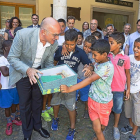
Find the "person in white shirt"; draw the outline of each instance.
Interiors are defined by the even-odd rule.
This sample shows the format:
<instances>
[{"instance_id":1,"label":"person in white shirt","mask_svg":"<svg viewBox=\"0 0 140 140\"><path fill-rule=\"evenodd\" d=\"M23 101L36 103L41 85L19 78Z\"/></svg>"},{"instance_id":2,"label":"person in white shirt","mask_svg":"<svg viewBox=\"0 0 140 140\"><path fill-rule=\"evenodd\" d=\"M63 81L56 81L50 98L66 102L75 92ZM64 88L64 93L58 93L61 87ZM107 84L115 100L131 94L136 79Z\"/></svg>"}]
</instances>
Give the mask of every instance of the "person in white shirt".
<instances>
[{"instance_id":1,"label":"person in white shirt","mask_svg":"<svg viewBox=\"0 0 140 140\"><path fill-rule=\"evenodd\" d=\"M17 90L15 86L16 85L10 86L9 85L9 67L10 65L7 59L8 54L12 44L12 41L10 40L5 40L2 45L3 46L4 56L1 56L0 59L0 65L1 77L1 81L2 87L0 91L0 108L4 108L5 110L5 115L7 120L6 129L5 131L6 135L11 135L13 131L12 130L12 125L14 124L20 126L22 125L22 122L20 120L16 119L16 107L18 103L19 105L19 98Z\"/></svg>"},{"instance_id":2,"label":"person in white shirt","mask_svg":"<svg viewBox=\"0 0 140 140\"><path fill-rule=\"evenodd\" d=\"M123 50L125 50L126 43L130 35L131 28L131 24L127 23L124 25L124 30L123 34L125 38L125 43L123 45Z\"/></svg>"},{"instance_id":3,"label":"person in white shirt","mask_svg":"<svg viewBox=\"0 0 140 140\"><path fill-rule=\"evenodd\" d=\"M74 28L76 18L73 16L68 16L67 19L67 27L65 28L65 32L70 29L74 29L78 32L79 32L81 31L76 28Z\"/></svg>"},{"instance_id":4,"label":"person in white shirt","mask_svg":"<svg viewBox=\"0 0 140 140\"><path fill-rule=\"evenodd\" d=\"M136 139L135 135L138 129L138 126L140 126L140 38L138 38L134 41L134 45L133 49L134 53L135 54L129 55L130 59L130 77L131 75L130 84L130 96L129 100L125 101L124 107L125 113L125 117L129 119L129 125L128 125L123 128L121 128L121 133L126 134L130 132L133 132L130 135L128 140L137 140L137 137Z\"/></svg>"},{"instance_id":5,"label":"person in white shirt","mask_svg":"<svg viewBox=\"0 0 140 140\"><path fill-rule=\"evenodd\" d=\"M26 28L40 28L40 25L38 24L39 20L39 16L35 14L32 14L32 18L31 16L32 21L32 25L31 25Z\"/></svg>"},{"instance_id":6,"label":"person in white shirt","mask_svg":"<svg viewBox=\"0 0 140 140\"><path fill-rule=\"evenodd\" d=\"M9 23L10 19L7 19L5 22L5 28L1 29L0 30L0 36L2 36L3 37L6 29L7 31L9 28Z\"/></svg>"},{"instance_id":7,"label":"person in white shirt","mask_svg":"<svg viewBox=\"0 0 140 140\"><path fill-rule=\"evenodd\" d=\"M61 29L61 34L60 32L59 39L57 40L58 42L58 46L62 46L65 41L64 35L65 35L66 21L65 20L61 18L62 19L58 19L58 21L60 25Z\"/></svg>"}]
</instances>

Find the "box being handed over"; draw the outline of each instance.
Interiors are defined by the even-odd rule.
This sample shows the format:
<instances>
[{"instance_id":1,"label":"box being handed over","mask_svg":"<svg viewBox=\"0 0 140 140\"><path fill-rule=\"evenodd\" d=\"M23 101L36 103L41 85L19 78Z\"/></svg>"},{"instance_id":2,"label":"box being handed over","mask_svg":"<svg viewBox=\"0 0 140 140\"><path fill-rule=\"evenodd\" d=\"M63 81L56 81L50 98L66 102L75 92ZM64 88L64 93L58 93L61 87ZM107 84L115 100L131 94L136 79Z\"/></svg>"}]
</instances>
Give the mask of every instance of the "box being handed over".
<instances>
[{"instance_id":1,"label":"box being handed over","mask_svg":"<svg viewBox=\"0 0 140 140\"><path fill-rule=\"evenodd\" d=\"M37 79L37 82L42 93L42 95L49 94L53 93L60 92L60 85L64 85L71 86L77 83L77 75L69 66L64 64L65 65L62 65L56 66L52 68L43 69L39 70L44 74L41 75L39 79ZM59 75L64 75L63 74L67 77L65 77ZM45 79L46 78L48 79Z\"/></svg>"}]
</instances>

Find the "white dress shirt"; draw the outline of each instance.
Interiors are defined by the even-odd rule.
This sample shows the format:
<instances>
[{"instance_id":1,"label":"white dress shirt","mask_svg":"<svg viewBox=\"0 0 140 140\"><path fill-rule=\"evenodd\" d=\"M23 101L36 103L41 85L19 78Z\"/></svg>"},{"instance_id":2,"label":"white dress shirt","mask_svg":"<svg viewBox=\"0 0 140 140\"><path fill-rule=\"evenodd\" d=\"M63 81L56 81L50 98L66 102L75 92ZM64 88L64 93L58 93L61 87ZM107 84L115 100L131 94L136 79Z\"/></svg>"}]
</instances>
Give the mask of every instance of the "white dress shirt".
<instances>
[{"instance_id":1,"label":"white dress shirt","mask_svg":"<svg viewBox=\"0 0 140 140\"><path fill-rule=\"evenodd\" d=\"M49 47L51 44L47 42L44 47L42 42L40 42L40 37L38 37L38 43L37 48L36 55L32 68L39 68L37 67L41 66L41 60L45 51L46 47Z\"/></svg>"},{"instance_id":2,"label":"white dress shirt","mask_svg":"<svg viewBox=\"0 0 140 140\"><path fill-rule=\"evenodd\" d=\"M130 35L128 34L127 36L124 32L125 41L123 45L123 50L125 50L125 47L127 43L127 41Z\"/></svg>"},{"instance_id":3,"label":"white dress shirt","mask_svg":"<svg viewBox=\"0 0 140 140\"><path fill-rule=\"evenodd\" d=\"M2 28L4 29L0 29L0 34L3 35L4 35L6 28Z\"/></svg>"},{"instance_id":4,"label":"white dress shirt","mask_svg":"<svg viewBox=\"0 0 140 140\"><path fill-rule=\"evenodd\" d=\"M63 36L59 36L59 39L57 40L58 42L58 46L62 46L65 41L65 39L64 34Z\"/></svg>"},{"instance_id":5,"label":"white dress shirt","mask_svg":"<svg viewBox=\"0 0 140 140\"><path fill-rule=\"evenodd\" d=\"M33 28L38 28L38 24L36 25L33 24Z\"/></svg>"}]
</instances>

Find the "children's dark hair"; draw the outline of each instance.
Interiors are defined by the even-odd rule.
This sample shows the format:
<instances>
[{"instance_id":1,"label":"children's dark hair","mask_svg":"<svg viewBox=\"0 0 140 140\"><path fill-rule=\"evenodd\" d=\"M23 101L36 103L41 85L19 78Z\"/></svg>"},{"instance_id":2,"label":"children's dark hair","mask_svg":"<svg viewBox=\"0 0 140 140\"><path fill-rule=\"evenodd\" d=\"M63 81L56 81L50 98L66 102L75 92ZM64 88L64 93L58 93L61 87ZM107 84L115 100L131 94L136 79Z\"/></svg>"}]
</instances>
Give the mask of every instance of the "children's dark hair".
<instances>
[{"instance_id":1,"label":"children's dark hair","mask_svg":"<svg viewBox=\"0 0 140 140\"><path fill-rule=\"evenodd\" d=\"M11 46L13 41L11 40L7 40L3 41L2 45L2 49L5 50L6 47L10 47Z\"/></svg>"},{"instance_id":2,"label":"children's dark hair","mask_svg":"<svg viewBox=\"0 0 140 140\"><path fill-rule=\"evenodd\" d=\"M66 26L66 21L63 19L61 18L56 21L61 22L63 22Z\"/></svg>"},{"instance_id":3,"label":"children's dark hair","mask_svg":"<svg viewBox=\"0 0 140 140\"><path fill-rule=\"evenodd\" d=\"M76 42L78 38L78 34L76 30L74 29L70 29L66 31L65 34L65 41L75 41Z\"/></svg>"},{"instance_id":4,"label":"children's dark hair","mask_svg":"<svg viewBox=\"0 0 140 140\"><path fill-rule=\"evenodd\" d=\"M136 39L135 42L136 42L140 43L140 37Z\"/></svg>"},{"instance_id":5,"label":"children's dark hair","mask_svg":"<svg viewBox=\"0 0 140 140\"><path fill-rule=\"evenodd\" d=\"M83 33L82 32L78 32L78 35L81 35L83 39Z\"/></svg>"},{"instance_id":6,"label":"children's dark hair","mask_svg":"<svg viewBox=\"0 0 140 140\"><path fill-rule=\"evenodd\" d=\"M17 19L19 23L18 27L21 27L22 25L22 24L19 18L17 17L12 17L9 22L9 28L12 29L13 28L12 24L14 19Z\"/></svg>"},{"instance_id":7,"label":"children's dark hair","mask_svg":"<svg viewBox=\"0 0 140 140\"><path fill-rule=\"evenodd\" d=\"M91 36L87 36L85 40L85 42L91 43L91 44L95 43L96 39L94 36L90 35Z\"/></svg>"},{"instance_id":8,"label":"children's dark hair","mask_svg":"<svg viewBox=\"0 0 140 140\"><path fill-rule=\"evenodd\" d=\"M123 47L124 41L125 43L125 38L123 34L119 32L115 32L110 35L108 36L111 37L117 42L117 44L121 43ZM121 49L122 49L122 48L121 47Z\"/></svg>"},{"instance_id":9,"label":"children's dark hair","mask_svg":"<svg viewBox=\"0 0 140 140\"><path fill-rule=\"evenodd\" d=\"M100 40L96 40L95 43L93 43L90 49L93 51L96 51L101 54L106 53L108 54L110 51L110 46L108 41L103 39L98 39Z\"/></svg>"},{"instance_id":10,"label":"children's dark hair","mask_svg":"<svg viewBox=\"0 0 140 140\"><path fill-rule=\"evenodd\" d=\"M94 36L97 36L100 40L102 36L100 32L98 31L93 32L91 35Z\"/></svg>"},{"instance_id":11,"label":"children's dark hair","mask_svg":"<svg viewBox=\"0 0 140 140\"><path fill-rule=\"evenodd\" d=\"M72 20L70 19L74 19L74 23L75 21L75 17L73 16L68 16L67 21L67 23L69 19Z\"/></svg>"}]
</instances>

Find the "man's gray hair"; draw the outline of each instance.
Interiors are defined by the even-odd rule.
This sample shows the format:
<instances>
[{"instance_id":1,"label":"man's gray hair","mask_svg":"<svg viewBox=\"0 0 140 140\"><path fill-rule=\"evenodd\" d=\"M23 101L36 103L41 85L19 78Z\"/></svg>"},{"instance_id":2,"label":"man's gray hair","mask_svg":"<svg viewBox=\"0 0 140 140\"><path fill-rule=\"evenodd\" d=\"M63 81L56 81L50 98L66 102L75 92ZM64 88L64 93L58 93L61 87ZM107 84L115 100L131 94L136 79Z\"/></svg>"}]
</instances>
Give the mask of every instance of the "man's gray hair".
<instances>
[{"instance_id":1,"label":"man's gray hair","mask_svg":"<svg viewBox=\"0 0 140 140\"><path fill-rule=\"evenodd\" d=\"M114 29L114 25L112 24L108 24L106 27L107 30L107 27L112 26L113 30Z\"/></svg>"},{"instance_id":2,"label":"man's gray hair","mask_svg":"<svg viewBox=\"0 0 140 140\"><path fill-rule=\"evenodd\" d=\"M126 23L124 26L125 27L126 26L130 26L131 29L131 24L130 23Z\"/></svg>"}]
</instances>

